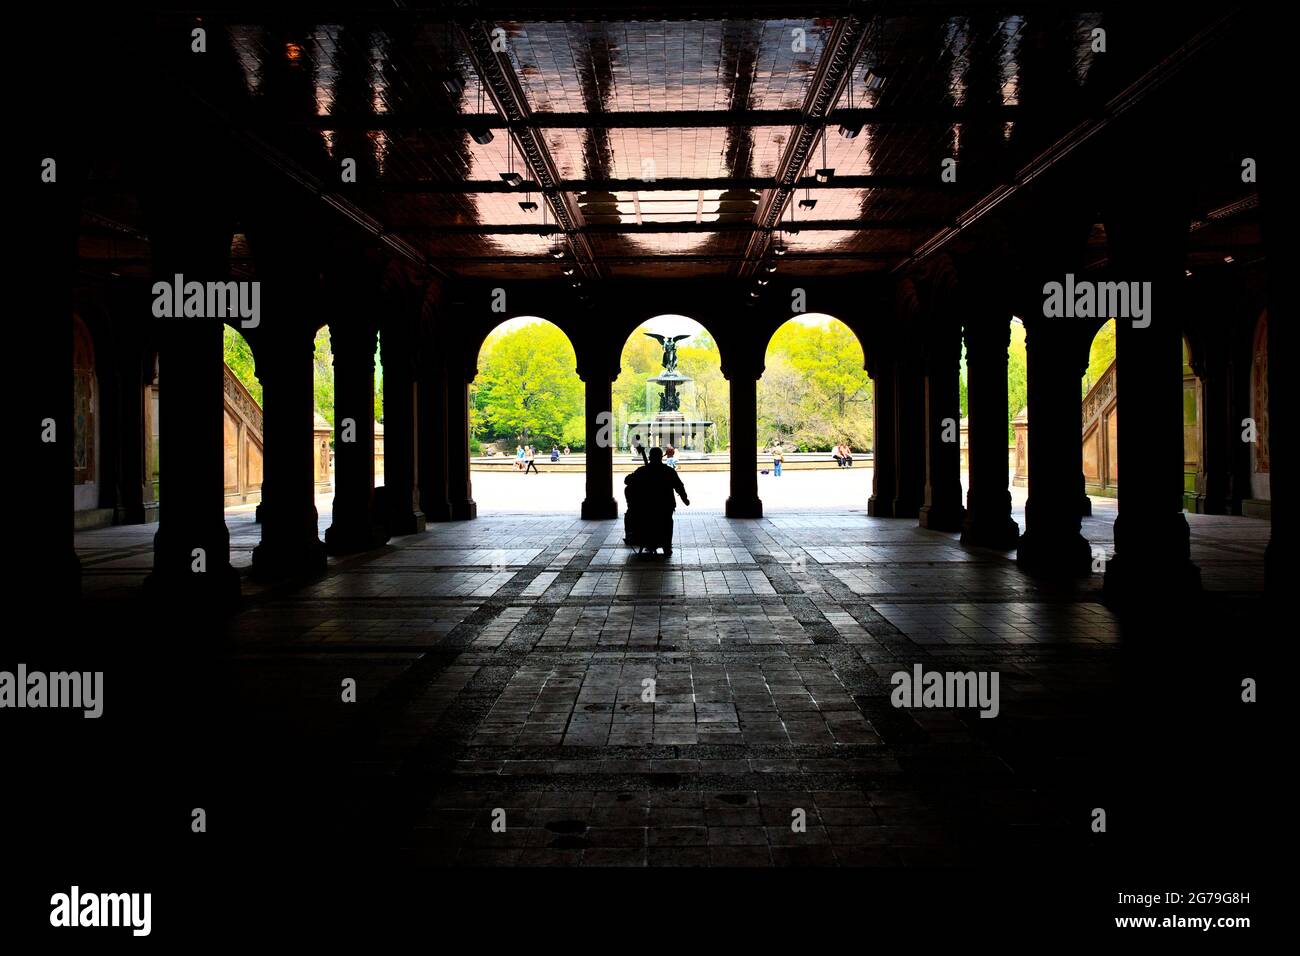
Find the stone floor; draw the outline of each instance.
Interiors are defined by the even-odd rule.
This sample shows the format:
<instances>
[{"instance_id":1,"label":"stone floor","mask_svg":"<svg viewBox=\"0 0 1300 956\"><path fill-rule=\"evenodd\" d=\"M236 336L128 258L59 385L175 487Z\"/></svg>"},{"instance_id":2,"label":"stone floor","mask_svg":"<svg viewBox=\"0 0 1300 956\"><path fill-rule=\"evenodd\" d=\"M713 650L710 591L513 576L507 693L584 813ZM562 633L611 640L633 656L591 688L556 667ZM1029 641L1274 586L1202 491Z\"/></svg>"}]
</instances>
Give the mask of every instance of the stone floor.
<instances>
[{"instance_id":1,"label":"stone floor","mask_svg":"<svg viewBox=\"0 0 1300 956\"><path fill-rule=\"evenodd\" d=\"M912 520L874 520L857 511L808 509L742 522L695 510L679 511L671 559L638 560L621 543L621 523L528 513L436 526L367 555L332 560L327 576L298 591L246 588L246 608L229 623L209 727L213 759L197 765L190 782L241 824L234 845L287 839L267 807L295 806L312 822L294 838L306 845L345 839L384 859L455 865L862 865L882 867L989 863L1073 865L1114 851L1179 845L1201 805L1189 796L1208 783L1194 755L1243 734L1234 705L1254 650L1231 627L1257 619L1266 522L1189 515L1195 556L1209 595L1192 616L1170 608L1168 633L1125 625L1099 602L1101 575L1065 588L1023 576L1009 554L964 548L953 535L920 530ZM919 663L929 670L998 671L1001 713L987 721L970 709L899 709L890 705L890 675ZM149 529L113 528L78 536L90 606L129 601L149 563ZM236 564L245 567L258 531L247 509L229 516ZM1102 501L1084 528L1093 545L1108 549L1115 503ZM1107 807L1113 821L1111 845L1089 827L1093 807ZM342 703L340 687L350 677L357 685L356 703ZM1234 760L1215 750L1216 779L1223 779ZM1189 694L1201 719L1189 725Z\"/></svg>"}]
</instances>

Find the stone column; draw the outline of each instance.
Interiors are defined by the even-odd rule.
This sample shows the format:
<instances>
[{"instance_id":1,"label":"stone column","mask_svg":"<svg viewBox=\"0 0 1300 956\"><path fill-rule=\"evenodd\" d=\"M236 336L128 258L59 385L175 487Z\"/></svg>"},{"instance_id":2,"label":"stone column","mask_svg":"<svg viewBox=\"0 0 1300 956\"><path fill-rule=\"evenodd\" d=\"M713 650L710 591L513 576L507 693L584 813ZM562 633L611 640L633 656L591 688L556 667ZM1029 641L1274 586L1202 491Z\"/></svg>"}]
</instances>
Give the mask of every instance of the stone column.
<instances>
[{"instance_id":1,"label":"stone column","mask_svg":"<svg viewBox=\"0 0 1300 956\"><path fill-rule=\"evenodd\" d=\"M988 304L988 298L980 296L966 316L964 332L967 350L969 431L968 447L969 463L967 506L962 533L962 543L1001 550L1015 549L1019 536L1019 528L1011 516L1007 435L1008 419L1007 373L1010 336L1010 311Z\"/></svg>"},{"instance_id":2,"label":"stone column","mask_svg":"<svg viewBox=\"0 0 1300 956\"><path fill-rule=\"evenodd\" d=\"M374 400L374 358L376 347L376 329L359 316L352 319L341 318L330 330L335 376L335 492L332 509L332 523L325 533L325 545L329 554L344 554L368 550L384 543L389 537L375 514L374 493L374 447L375 443Z\"/></svg>"},{"instance_id":3,"label":"stone column","mask_svg":"<svg viewBox=\"0 0 1300 956\"><path fill-rule=\"evenodd\" d=\"M74 547L73 455L74 439L72 376L73 334L73 294L84 169L78 168L71 143L75 123L46 103L48 127L32 131L31 142L40 144L41 157L56 160L56 182L39 182L41 171L37 166L22 187L30 202L25 243L29 248L23 282L39 293L32 297L31 312L12 326L14 355L20 366L6 376L13 388L9 406L21 420L19 444L10 451L7 488L18 530L13 540L23 545L22 560L14 562L14 594L20 594L34 606L60 613L71 608L80 591L80 565Z\"/></svg>"},{"instance_id":4,"label":"stone column","mask_svg":"<svg viewBox=\"0 0 1300 956\"><path fill-rule=\"evenodd\" d=\"M612 415L612 383L617 378L618 370L602 367L602 363L596 362L580 368L579 373L585 384L586 496L581 507L581 517L586 520L603 520L617 518L618 506L613 494L613 449L614 441Z\"/></svg>"},{"instance_id":5,"label":"stone column","mask_svg":"<svg viewBox=\"0 0 1300 956\"><path fill-rule=\"evenodd\" d=\"M325 550L319 536L314 479L315 467L313 355L316 328L300 310L315 299L309 291L311 277L270 276L263 285L263 330L259 338L258 377L263 387L263 426L264 446L263 501L259 510L262 537L252 556L253 575L260 580L300 579L323 573L326 567Z\"/></svg>"},{"instance_id":6,"label":"stone column","mask_svg":"<svg viewBox=\"0 0 1300 956\"><path fill-rule=\"evenodd\" d=\"M474 369L454 364L449 366L446 382L447 410L447 487L453 520L471 520L477 518L477 506L473 497L469 452L469 387L477 373Z\"/></svg>"},{"instance_id":7,"label":"stone column","mask_svg":"<svg viewBox=\"0 0 1300 956\"><path fill-rule=\"evenodd\" d=\"M448 470L449 466L448 445L447 397L448 375L444 362L430 349L422 349L420 366L419 415L419 429L418 444L420 456L419 465L420 506L428 522L445 522L452 519L452 509L448 488Z\"/></svg>"},{"instance_id":8,"label":"stone column","mask_svg":"<svg viewBox=\"0 0 1300 956\"><path fill-rule=\"evenodd\" d=\"M1189 529L1183 510L1182 350L1181 311L1184 305L1185 253L1190 218L1176 184L1143 184L1114 195L1115 209L1106 222L1110 269L1107 279L1129 283L1149 283L1148 314L1141 320L1117 316L1117 372L1120 382L1118 452L1120 476L1119 514L1115 523L1115 554L1106 565L1104 586L1108 602L1146 604L1199 589L1199 570L1191 563Z\"/></svg>"},{"instance_id":9,"label":"stone column","mask_svg":"<svg viewBox=\"0 0 1300 956\"><path fill-rule=\"evenodd\" d=\"M919 526L933 530L953 532L961 531L964 516L960 477L960 368L961 330L955 317L937 316L931 325L925 360L924 398L925 430L925 499L919 513Z\"/></svg>"},{"instance_id":10,"label":"stone column","mask_svg":"<svg viewBox=\"0 0 1300 956\"><path fill-rule=\"evenodd\" d=\"M410 317L398 314L381 329L381 356L383 360L385 468L383 498L386 530L389 535L405 535L425 531L426 519L419 505L417 433L418 423L418 391L414 331L407 323Z\"/></svg>"},{"instance_id":11,"label":"stone column","mask_svg":"<svg viewBox=\"0 0 1300 956\"><path fill-rule=\"evenodd\" d=\"M1080 326L1081 319L1039 317L1026 317L1029 482L1025 532L1019 543L1017 562L1029 572L1047 576L1085 575L1091 572L1091 548L1081 533L1080 499L1084 496L1081 435L1082 413L1079 383L1087 367L1088 345L1095 325Z\"/></svg>"},{"instance_id":12,"label":"stone column","mask_svg":"<svg viewBox=\"0 0 1300 956\"><path fill-rule=\"evenodd\" d=\"M867 507L868 515L875 517L892 517L896 488L896 459L895 372L892 356L872 358L869 370L873 383L873 484Z\"/></svg>"},{"instance_id":13,"label":"stone column","mask_svg":"<svg viewBox=\"0 0 1300 956\"><path fill-rule=\"evenodd\" d=\"M761 367L756 371L751 365L744 368L732 366L723 370L729 384L730 408L730 493L725 506L726 516L733 518L762 518L762 503L758 495L757 454L757 381L761 373Z\"/></svg>"},{"instance_id":14,"label":"stone column","mask_svg":"<svg viewBox=\"0 0 1300 956\"><path fill-rule=\"evenodd\" d=\"M910 335L907 347L900 352L894 366L895 422L894 434L895 454L895 491L892 514L896 518L916 518L925 499L926 428L925 423L925 385L919 343Z\"/></svg>"},{"instance_id":15,"label":"stone column","mask_svg":"<svg viewBox=\"0 0 1300 956\"><path fill-rule=\"evenodd\" d=\"M226 609L239 600L239 575L230 564L228 531L224 519L224 375L223 324L220 317L155 317L159 382L163 394L159 404L159 470L161 487L158 528L154 536L154 568L144 584L148 594L180 608ZM181 186L173 184L173 189L149 198L151 248L156 279L170 287L178 273L187 282L227 281L230 234L215 208L206 210L211 218L194 217L194 210L175 198Z\"/></svg>"}]
</instances>

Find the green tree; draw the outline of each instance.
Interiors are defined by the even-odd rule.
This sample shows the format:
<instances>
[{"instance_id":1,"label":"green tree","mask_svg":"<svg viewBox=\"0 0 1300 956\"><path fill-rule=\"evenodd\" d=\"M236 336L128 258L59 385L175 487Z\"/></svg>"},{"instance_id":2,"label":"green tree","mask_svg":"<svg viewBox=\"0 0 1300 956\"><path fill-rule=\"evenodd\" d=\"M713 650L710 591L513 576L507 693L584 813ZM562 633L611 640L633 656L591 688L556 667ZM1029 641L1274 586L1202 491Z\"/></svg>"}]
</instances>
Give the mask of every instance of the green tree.
<instances>
[{"instance_id":1,"label":"green tree","mask_svg":"<svg viewBox=\"0 0 1300 956\"><path fill-rule=\"evenodd\" d=\"M1008 352L1008 416L1007 427L1008 443L1014 442L1014 428L1011 423L1015 416L1027 406L1027 358L1025 329L1021 322L1015 320L1011 325L1011 334Z\"/></svg>"},{"instance_id":2,"label":"green tree","mask_svg":"<svg viewBox=\"0 0 1300 956\"><path fill-rule=\"evenodd\" d=\"M482 440L500 439L537 444L563 441L566 427L574 417L583 415L584 398L583 385L576 373L576 355L568 339L559 328L550 323L540 322L517 328L485 342L479 361L479 374L475 381L471 400L474 411L475 435Z\"/></svg>"},{"instance_id":3,"label":"green tree","mask_svg":"<svg viewBox=\"0 0 1300 956\"><path fill-rule=\"evenodd\" d=\"M255 374L255 363L251 347L238 331L228 325L223 325L223 347L225 363L236 377L250 393L258 404L262 404L262 387Z\"/></svg>"},{"instance_id":4,"label":"green tree","mask_svg":"<svg viewBox=\"0 0 1300 956\"><path fill-rule=\"evenodd\" d=\"M759 413L760 435L764 441L782 440L802 450L826 450L844 439L860 450L871 447L873 386L865 370L861 346L851 330L836 319L821 325L810 325L792 320L777 330L769 344L765 361L766 370L759 384Z\"/></svg>"},{"instance_id":5,"label":"green tree","mask_svg":"<svg viewBox=\"0 0 1300 956\"><path fill-rule=\"evenodd\" d=\"M1116 357L1116 323L1112 317L1099 329L1091 343L1088 366L1081 384L1081 397L1085 396L1092 387L1104 374Z\"/></svg>"},{"instance_id":6,"label":"green tree","mask_svg":"<svg viewBox=\"0 0 1300 956\"><path fill-rule=\"evenodd\" d=\"M313 387L316 412L324 418L333 428L335 394L333 368L333 358L328 327L322 327L315 338L313 362Z\"/></svg>"}]
</instances>

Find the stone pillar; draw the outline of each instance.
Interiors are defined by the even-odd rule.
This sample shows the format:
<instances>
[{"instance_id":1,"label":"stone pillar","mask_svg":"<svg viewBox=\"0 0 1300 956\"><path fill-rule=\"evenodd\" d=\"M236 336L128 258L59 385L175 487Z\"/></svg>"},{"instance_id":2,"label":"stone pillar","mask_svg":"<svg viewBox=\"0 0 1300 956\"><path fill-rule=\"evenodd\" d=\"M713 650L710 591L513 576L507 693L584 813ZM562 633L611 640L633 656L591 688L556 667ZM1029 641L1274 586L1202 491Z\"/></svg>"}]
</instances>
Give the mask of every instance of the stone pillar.
<instances>
[{"instance_id":1,"label":"stone pillar","mask_svg":"<svg viewBox=\"0 0 1300 956\"><path fill-rule=\"evenodd\" d=\"M925 384L919 343L909 336L908 347L901 351L894 367L894 401L895 485L892 513L895 518L916 518L925 499L926 428L925 423Z\"/></svg>"},{"instance_id":2,"label":"stone pillar","mask_svg":"<svg viewBox=\"0 0 1300 956\"><path fill-rule=\"evenodd\" d=\"M453 520L469 520L477 518L477 506L473 497L469 452L469 387L477 373L473 368L466 369L458 364L449 365L446 382L447 410L447 487Z\"/></svg>"},{"instance_id":3,"label":"stone pillar","mask_svg":"<svg viewBox=\"0 0 1300 956\"><path fill-rule=\"evenodd\" d=\"M1007 373L1010 336L1010 313L980 297L966 316L964 332L967 350L969 431L968 447L969 463L967 506L962 533L962 543L1001 550L1012 550L1017 546L1019 528L1011 516L1007 435L1008 419Z\"/></svg>"},{"instance_id":4,"label":"stone pillar","mask_svg":"<svg viewBox=\"0 0 1300 956\"><path fill-rule=\"evenodd\" d=\"M757 371L752 367L739 368L732 366L723 370L729 382L730 408L730 493L725 506L726 515L731 518L762 518L762 503L758 494L757 453L757 381L761 373L761 366Z\"/></svg>"},{"instance_id":5,"label":"stone pillar","mask_svg":"<svg viewBox=\"0 0 1300 956\"><path fill-rule=\"evenodd\" d=\"M894 366L892 357L878 357L871 360L869 371L873 382L873 485L867 508L868 515L875 517L892 517L896 488L896 433Z\"/></svg>"},{"instance_id":6,"label":"stone pillar","mask_svg":"<svg viewBox=\"0 0 1300 956\"><path fill-rule=\"evenodd\" d=\"M260 580L302 579L324 572L327 557L318 530L319 515L315 506L315 463L313 362L315 327L301 309L316 302L309 290L310 277L271 276L264 282L262 327L257 358L259 379L263 387L263 430L264 444L263 501L259 509L262 537L252 556L253 575Z\"/></svg>"},{"instance_id":7,"label":"stone pillar","mask_svg":"<svg viewBox=\"0 0 1300 956\"><path fill-rule=\"evenodd\" d=\"M960 325L955 318L939 315L932 323L925 356L924 400L925 430L925 498L918 517L920 527L953 533L961 530L964 516L960 477L960 361L961 339Z\"/></svg>"},{"instance_id":8,"label":"stone pillar","mask_svg":"<svg viewBox=\"0 0 1300 956\"><path fill-rule=\"evenodd\" d=\"M335 375L335 492L332 509L332 523L325 533L325 545L329 554L344 554L367 550L383 544L389 537L375 514L374 493L374 358L376 347L376 329L357 315L351 319L341 317L330 329Z\"/></svg>"},{"instance_id":9,"label":"stone pillar","mask_svg":"<svg viewBox=\"0 0 1300 956\"><path fill-rule=\"evenodd\" d=\"M1105 566L1105 596L1111 603L1151 604L1164 598L1175 598L1199 588L1199 570L1191 563L1189 526L1183 513L1182 347L1181 314L1184 303L1185 253L1190 217L1176 182L1135 185L1114 195L1115 209L1106 221L1110 269L1107 278L1120 282L1150 283L1149 312L1142 321L1117 316L1117 373L1120 381L1118 452L1120 497L1115 530L1115 554Z\"/></svg>"},{"instance_id":10,"label":"stone pillar","mask_svg":"<svg viewBox=\"0 0 1300 956\"><path fill-rule=\"evenodd\" d=\"M420 506L428 522L445 522L452 519L452 508L449 496L448 481L449 458L448 451L447 393L448 375L444 362L430 347L421 352L419 402L419 468Z\"/></svg>"},{"instance_id":11,"label":"stone pillar","mask_svg":"<svg viewBox=\"0 0 1300 956\"><path fill-rule=\"evenodd\" d=\"M578 370L585 384L586 495L581 507L581 517L586 520L603 520L617 518L618 509L613 493L613 449L614 441L612 415L612 384L619 370L601 366L597 361Z\"/></svg>"},{"instance_id":12,"label":"stone pillar","mask_svg":"<svg viewBox=\"0 0 1300 956\"><path fill-rule=\"evenodd\" d=\"M13 388L8 407L21 417L19 446L11 449L9 479L5 485L18 529L12 540L23 544L22 560L14 562L13 592L37 607L59 613L70 609L80 592L80 565L74 547L73 451L74 443L72 372L73 340L73 293L84 169L77 168L72 143L74 123L50 104L42 104L48 126L31 132L31 142L40 143L41 157L56 159L57 181L40 183L38 169L23 186L30 220L23 227L30 253L25 259L23 284L38 291L29 307L34 310L12 325L14 356L19 365L6 377Z\"/></svg>"},{"instance_id":13,"label":"stone pillar","mask_svg":"<svg viewBox=\"0 0 1300 956\"><path fill-rule=\"evenodd\" d=\"M1029 572L1047 576L1085 575L1091 573L1091 548L1081 533L1080 499L1084 496L1081 435L1082 413L1079 382L1087 367L1088 343L1095 329L1091 323L1081 327L1079 319L1039 317L1026 317L1029 482L1025 532L1019 543L1017 562Z\"/></svg>"},{"instance_id":14,"label":"stone pillar","mask_svg":"<svg viewBox=\"0 0 1300 956\"><path fill-rule=\"evenodd\" d=\"M417 429L418 425L418 391L414 331L406 324L407 316L398 315L381 330L381 354L383 363L385 466L383 503L386 532L391 535L405 535L425 531L426 519L419 505Z\"/></svg>"}]
</instances>

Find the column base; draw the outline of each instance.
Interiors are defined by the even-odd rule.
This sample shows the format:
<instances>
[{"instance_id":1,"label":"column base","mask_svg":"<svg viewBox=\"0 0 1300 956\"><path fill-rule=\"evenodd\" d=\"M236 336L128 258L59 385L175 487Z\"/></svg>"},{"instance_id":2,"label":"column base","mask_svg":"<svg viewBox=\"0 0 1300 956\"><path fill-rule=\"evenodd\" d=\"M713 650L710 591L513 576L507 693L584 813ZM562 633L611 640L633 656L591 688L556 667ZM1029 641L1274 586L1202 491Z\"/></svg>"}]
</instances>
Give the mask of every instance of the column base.
<instances>
[{"instance_id":1,"label":"column base","mask_svg":"<svg viewBox=\"0 0 1300 956\"><path fill-rule=\"evenodd\" d=\"M585 520L610 520L618 518L618 509L617 502L612 497L607 499L586 499L582 502L581 511L581 517Z\"/></svg>"},{"instance_id":2,"label":"column base","mask_svg":"<svg viewBox=\"0 0 1300 956\"><path fill-rule=\"evenodd\" d=\"M1017 548L1020 536L1018 524L1008 516L988 519L973 518L969 512L964 520L960 541L965 545L987 548L1002 551L1011 551Z\"/></svg>"},{"instance_id":3,"label":"column base","mask_svg":"<svg viewBox=\"0 0 1300 956\"><path fill-rule=\"evenodd\" d=\"M1085 577L1092 573L1092 555L1090 543L1077 531L1051 533L1030 529L1019 539L1017 563L1025 572L1042 577Z\"/></svg>"},{"instance_id":4,"label":"column base","mask_svg":"<svg viewBox=\"0 0 1300 956\"><path fill-rule=\"evenodd\" d=\"M421 508L427 523L441 523L453 520L453 510L449 501L436 501L428 504L421 502Z\"/></svg>"},{"instance_id":5,"label":"column base","mask_svg":"<svg viewBox=\"0 0 1300 956\"><path fill-rule=\"evenodd\" d=\"M289 542L263 542L254 548L252 555L252 577L259 581L271 581L308 579L324 573L327 566L325 546L313 535L305 540Z\"/></svg>"},{"instance_id":6,"label":"column base","mask_svg":"<svg viewBox=\"0 0 1300 956\"><path fill-rule=\"evenodd\" d=\"M920 527L932 530L946 532L958 532L962 530L965 513L965 509L961 507L925 505L920 508L918 514L918 523Z\"/></svg>"},{"instance_id":7,"label":"column base","mask_svg":"<svg viewBox=\"0 0 1300 956\"><path fill-rule=\"evenodd\" d=\"M921 507L921 502L917 500L896 497L893 502L892 509L892 516L898 518L917 518Z\"/></svg>"},{"instance_id":8,"label":"column base","mask_svg":"<svg viewBox=\"0 0 1300 956\"><path fill-rule=\"evenodd\" d=\"M326 553L330 555L352 554L377 548L388 542L389 535L382 525L368 521L345 521L341 522L336 519L325 532L324 543Z\"/></svg>"},{"instance_id":9,"label":"column base","mask_svg":"<svg viewBox=\"0 0 1300 956\"><path fill-rule=\"evenodd\" d=\"M873 495L869 497L867 508L867 514L872 517L878 517L882 518L893 517L893 499Z\"/></svg>"},{"instance_id":10,"label":"column base","mask_svg":"<svg viewBox=\"0 0 1300 956\"><path fill-rule=\"evenodd\" d=\"M763 513L762 502L758 497L746 498L740 498L733 496L728 496L725 507L725 513L728 518L755 519L761 518Z\"/></svg>"},{"instance_id":11,"label":"column base","mask_svg":"<svg viewBox=\"0 0 1300 956\"><path fill-rule=\"evenodd\" d=\"M464 501L455 501L451 503L451 520L459 521L462 520L473 520L477 518L477 503L471 498Z\"/></svg>"},{"instance_id":12,"label":"column base","mask_svg":"<svg viewBox=\"0 0 1300 956\"><path fill-rule=\"evenodd\" d=\"M1115 521L1115 553L1106 564L1103 586L1104 600L1110 606L1156 608L1169 601L1178 601L1201 592L1200 570L1190 559L1190 532L1185 516L1178 512L1152 519L1144 515L1141 521L1126 520L1123 514Z\"/></svg>"}]
</instances>

